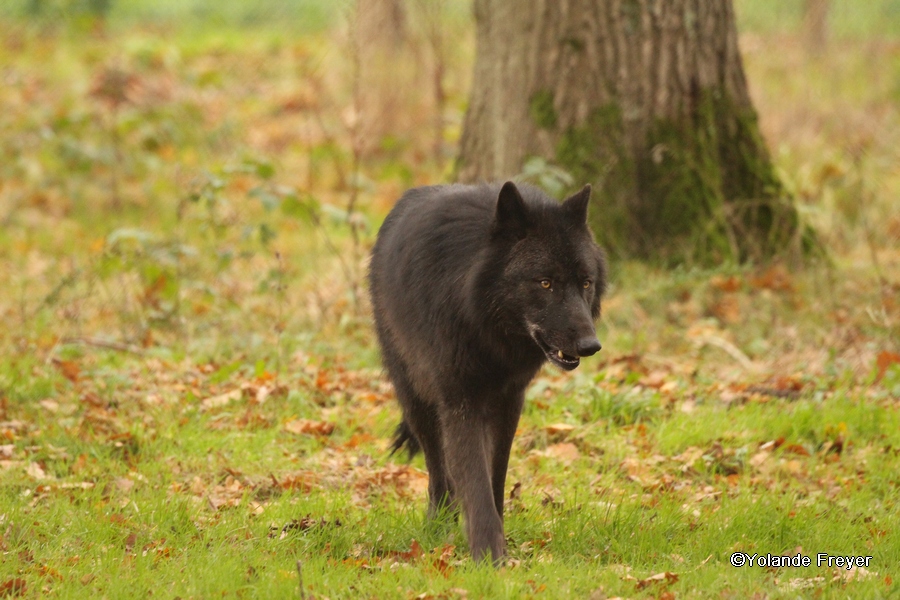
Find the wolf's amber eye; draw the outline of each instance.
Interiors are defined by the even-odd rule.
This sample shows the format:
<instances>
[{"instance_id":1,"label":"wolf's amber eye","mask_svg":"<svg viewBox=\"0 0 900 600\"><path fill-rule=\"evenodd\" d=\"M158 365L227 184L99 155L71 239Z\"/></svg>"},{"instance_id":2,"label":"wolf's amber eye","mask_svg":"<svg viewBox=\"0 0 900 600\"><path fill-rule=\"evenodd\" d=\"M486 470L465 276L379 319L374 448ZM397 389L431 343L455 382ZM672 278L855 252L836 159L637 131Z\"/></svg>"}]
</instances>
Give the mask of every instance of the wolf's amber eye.
<instances>
[{"instance_id":1,"label":"wolf's amber eye","mask_svg":"<svg viewBox=\"0 0 900 600\"><path fill-rule=\"evenodd\" d=\"M585 280L583 283L583 288L585 289L589 289L591 286L592 282L589 280Z\"/></svg>"},{"instance_id":2,"label":"wolf's amber eye","mask_svg":"<svg viewBox=\"0 0 900 600\"><path fill-rule=\"evenodd\" d=\"M548 279L542 279L540 282L541 286L545 289L550 289L552 284L550 280Z\"/></svg>"}]
</instances>

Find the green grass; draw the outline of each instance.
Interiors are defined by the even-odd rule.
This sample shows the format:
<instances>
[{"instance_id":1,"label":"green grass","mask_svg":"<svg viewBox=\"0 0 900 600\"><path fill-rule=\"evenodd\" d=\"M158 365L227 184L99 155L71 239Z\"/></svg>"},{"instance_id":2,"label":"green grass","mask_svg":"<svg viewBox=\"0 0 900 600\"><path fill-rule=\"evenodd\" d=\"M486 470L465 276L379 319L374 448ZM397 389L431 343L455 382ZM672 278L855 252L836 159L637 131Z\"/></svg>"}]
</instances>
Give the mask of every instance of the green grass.
<instances>
[{"instance_id":1,"label":"green grass","mask_svg":"<svg viewBox=\"0 0 900 600\"><path fill-rule=\"evenodd\" d=\"M352 55L332 20L288 36L280 26L238 15L269 11L267 3L222 7L223 27L192 12L194 4L115 3L108 30L89 37L79 26L38 29L14 19L1 25L0 170L0 593L36 597L299 597L298 560L305 593L330 598L725 597L893 597L893 573L900 558L896 474L900 465L900 367L879 368L879 359L900 351L900 221L897 216L898 56L892 45L890 1L861 5L823 57L809 57L792 27L798 3L740 3L746 68L763 128L782 176L830 249L830 260L817 264L661 270L635 263L615 263L599 331L605 350L568 376L546 369L531 387L510 465L506 524L511 562L499 571L472 563L459 522L424 522L426 476L421 456L408 465L387 450L399 413L380 368L363 283L366 255L389 206L407 186L441 181L451 169L452 151L432 152L433 106L426 95L403 98L408 135L392 132L365 149L354 171ZM446 145L458 139L474 42L464 17L447 21L455 43L447 58ZM734 553L872 555L867 572L821 567L772 569L730 566ZM130 77L121 106L91 91L120 70ZM395 73L429 74L430 57L424 50L400 56ZM285 23L316 2L274 8ZM181 22L161 36L150 9ZM835 16L850 5L834 2Z\"/></svg>"},{"instance_id":2,"label":"green grass","mask_svg":"<svg viewBox=\"0 0 900 600\"><path fill-rule=\"evenodd\" d=\"M336 598L459 594L515 598L524 596L583 597L601 588L609 595L634 595L638 581L660 572L675 573L679 579L666 587L672 593L741 596L747 589L787 598L793 577L808 582L828 597L889 595L884 580L900 557L893 529L898 517L895 495L896 448L900 439L895 399L863 389L838 391L820 400L813 391L796 400L757 398L729 406L711 397L687 414L679 397L636 425L613 410L578 410L614 381L558 381L563 390L545 407L533 399L514 450L509 482L520 484L518 498L508 501L507 531L513 563L499 572L470 563L460 527L452 522L436 527L423 523L423 492L401 476L406 470L385 457L385 439L396 412L390 404L379 407L377 416L359 408L359 400L332 400L327 409L315 410L314 384L299 379L289 385L300 393L279 395L261 404L242 399L207 411L184 399L160 408L129 399L129 384L107 385L105 397L119 399L105 406L61 405L52 413L36 402L44 390L28 394L34 401L11 398L26 429L15 433L15 456L25 464L3 470L4 578L23 578L33 593L65 597L145 595L208 597L222 593L266 597L296 594L296 561L302 563L303 581L310 593ZM869 578L846 582L828 568L771 570L731 567L728 556L738 553L872 555ZM289 434L283 426L299 412L313 417L325 411L338 425L327 437ZM575 427L565 438L578 449L574 460L556 455L547 425L564 420ZM638 401L631 386L610 396L625 405ZM21 478L25 465L41 465L45 479ZM362 431L379 435L351 448L349 439ZM57 381L57 398L66 398L75 386ZM824 443L838 434L844 442L839 454ZM187 381L184 370L171 369L172 381ZM308 527L289 525L309 515ZM236 382L247 376L237 373L225 381Z\"/></svg>"}]
</instances>

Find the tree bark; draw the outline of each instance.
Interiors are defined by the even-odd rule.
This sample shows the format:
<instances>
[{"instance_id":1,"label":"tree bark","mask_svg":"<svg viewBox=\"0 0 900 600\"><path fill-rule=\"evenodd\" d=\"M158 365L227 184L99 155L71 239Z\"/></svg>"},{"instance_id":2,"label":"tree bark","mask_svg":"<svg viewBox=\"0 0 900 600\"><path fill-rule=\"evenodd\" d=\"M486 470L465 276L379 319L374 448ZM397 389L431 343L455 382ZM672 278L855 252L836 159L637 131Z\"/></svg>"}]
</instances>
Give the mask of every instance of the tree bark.
<instances>
[{"instance_id":1,"label":"tree bark","mask_svg":"<svg viewBox=\"0 0 900 600\"><path fill-rule=\"evenodd\" d=\"M797 217L792 205L781 200L783 192L760 134L741 63L732 0L475 0L477 53L470 104L465 118L457 175L461 181L498 180L517 175L529 157L541 157L569 171L576 187L590 181L595 187L591 224L604 244L614 252L676 260L695 259L706 263L730 257L739 260L769 256L796 238Z\"/></svg>"},{"instance_id":2,"label":"tree bark","mask_svg":"<svg viewBox=\"0 0 900 600\"><path fill-rule=\"evenodd\" d=\"M403 0L357 0L354 27L357 61L354 88L354 102L359 124L355 144L359 146L362 153L367 154L381 145L384 138L409 129L408 119L401 109L403 93L412 83L408 74L397 66L403 62L402 58L408 38L406 9Z\"/></svg>"},{"instance_id":3,"label":"tree bark","mask_svg":"<svg viewBox=\"0 0 900 600\"><path fill-rule=\"evenodd\" d=\"M803 26L806 37L807 47L812 54L817 55L825 51L827 45L828 31L828 18L829 0L806 0L804 9Z\"/></svg>"}]
</instances>

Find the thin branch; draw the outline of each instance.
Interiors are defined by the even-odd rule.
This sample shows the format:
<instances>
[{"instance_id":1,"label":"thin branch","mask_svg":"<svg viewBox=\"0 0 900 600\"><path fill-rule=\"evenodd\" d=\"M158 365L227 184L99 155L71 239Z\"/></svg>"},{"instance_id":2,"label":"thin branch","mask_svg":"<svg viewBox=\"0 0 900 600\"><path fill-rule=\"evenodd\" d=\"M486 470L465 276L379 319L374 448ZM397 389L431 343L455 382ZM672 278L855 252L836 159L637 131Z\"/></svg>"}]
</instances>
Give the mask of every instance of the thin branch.
<instances>
[{"instance_id":1,"label":"thin branch","mask_svg":"<svg viewBox=\"0 0 900 600\"><path fill-rule=\"evenodd\" d=\"M756 366L749 357L733 344L722 338L715 336L707 335L698 337L695 341L699 348L705 345L714 346L723 350L738 362L745 369L751 371L757 370Z\"/></svg>"},{"instance_id":2,"label":"thin branch","mask_svg":"<svg viewBox=\"0 0 900 600\"><path fill-rule=\"evenodd\" d=\"M59 341L59 345L65 345L65 344L89 346L134 354L139 356L143 356L147 353L141 348L130 344L97 338L87 337L64 337Z\"/></svg>"},{"instance_id":3,"label":"thin branch","mask_svg":"<svg viewBox=\"0 0 900 600\"><path fill-rule=\"evenodd\" d=\"M306 600L306 595L304 591L303 579L302 574L302 564L300 560L296 560L296 567L298 575L298 578L300 597L301 600Z\"/></svg>"}]
</instances>

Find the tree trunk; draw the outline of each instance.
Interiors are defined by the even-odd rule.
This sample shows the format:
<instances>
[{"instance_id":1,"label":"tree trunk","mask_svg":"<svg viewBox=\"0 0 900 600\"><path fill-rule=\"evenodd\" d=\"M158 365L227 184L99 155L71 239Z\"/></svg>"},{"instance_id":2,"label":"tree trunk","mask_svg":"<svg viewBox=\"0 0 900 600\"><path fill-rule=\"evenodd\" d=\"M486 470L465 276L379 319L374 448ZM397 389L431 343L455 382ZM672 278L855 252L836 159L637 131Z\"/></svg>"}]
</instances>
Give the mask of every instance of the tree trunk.
<instances>
[{"instance_id":1,"label":"tree trunk","mask_svg":"<svg viewBox=\"0 0 900 600\"><path fill-rule=\"evenodd\" d=\"M354 144L364 155L379 147L386 137L409 129L408 119L401 109L403 92L412 85L408 73L397 65L403 64L403 52L407 43L407 17L403 0L357 0L354 28L357 71L354 86L354 102L359 122Z\"/></svg>"},{"instance_id":2,"label":"tree trunk","mask_svg":"<svg viewBox=\"0 0 900 600\"><path fill-rule=\"evenodd\" d=\"M475 0L477 53L471 98L465 120L457 173L460 181L497 180L517 175L529 157L541 157L566 169L575 179L575 188L587 182L595 184L592 224L600 239L613 252L675 260L694 259L703 262L730 259L764 258L782 249L796 236L797 218L793 206L781 200L783 193L758 128L740 59L732 0Z\"/></svg>"},{"instance_id":3,"label":"tree trunk","mask_svg":"<svg viewBox=\"0 0 900 600\"><path fill-rule=\"evenodd\" d=\"M803 25L808 49L812 54L817 55L825 51L827 43L828 31L828 18L829 0L806 0L804 10Z\"/></svg>"}]
</instances>

